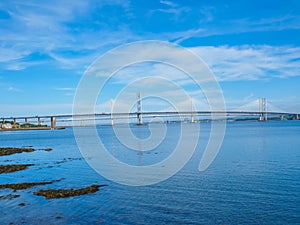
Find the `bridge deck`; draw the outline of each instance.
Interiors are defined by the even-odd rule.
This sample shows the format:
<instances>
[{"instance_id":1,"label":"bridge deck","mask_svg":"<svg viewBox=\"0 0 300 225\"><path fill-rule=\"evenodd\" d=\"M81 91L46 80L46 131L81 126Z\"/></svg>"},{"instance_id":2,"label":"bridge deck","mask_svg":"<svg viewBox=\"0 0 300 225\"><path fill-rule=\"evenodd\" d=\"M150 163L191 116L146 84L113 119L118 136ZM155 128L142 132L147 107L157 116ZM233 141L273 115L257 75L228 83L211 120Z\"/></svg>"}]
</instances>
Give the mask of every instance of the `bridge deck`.
<instances>
[{"instance_id":1,"label":"bridge deck","mask_svg":"<svg viewBox=\"0 0 300 225\"><path fill-rule=\"evenodd\" d=\"M169 115L174 116L186 116L190 115L199 116L251 116L260 115L263 113L261 112L255 111L257 112L249 111L183 111L179 112L173 111L161 112L158 111L154 112L132 112L126 113L122 112L110 113L104 113L98 114L100 113L90 114L79 114L75 115L71 114L46 115L42 116L29 116L7 117L2 117L1 120L7 120L38 119L49 119L54 117L58 119L61 118L71 118L92 117L90 118L99 117L103 117L108 119L112 119L111 118L112 115L115 119L117 116L124 117L135 117L139 115L140 114L143 116L157 116L157 117L161 116L161 117ZM263 114L272 115L280 115L293 116L298 115L297 113L281 112L266 112Z\"/></svg>"}]
</instances>

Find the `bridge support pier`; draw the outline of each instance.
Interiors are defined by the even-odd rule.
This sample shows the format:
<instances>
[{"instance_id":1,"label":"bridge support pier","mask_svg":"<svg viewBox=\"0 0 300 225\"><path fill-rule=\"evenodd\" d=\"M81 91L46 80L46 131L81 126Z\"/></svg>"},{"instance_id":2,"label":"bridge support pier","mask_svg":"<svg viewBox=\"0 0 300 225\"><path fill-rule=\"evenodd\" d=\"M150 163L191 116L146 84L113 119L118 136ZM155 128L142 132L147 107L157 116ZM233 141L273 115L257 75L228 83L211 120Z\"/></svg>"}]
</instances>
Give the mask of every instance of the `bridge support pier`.
<instances>
[{"instance_id":1,"label":"bridge support pier","mask_svg":"<svg viewBox=\"0 0 300 225\"><path fill-rule=\"evenodd\" d=\"M25 123L28 123L28 118L25 118Z\"/></svg>"},{"instance_id":2,"label":"bridge support pier","mask_svg":"<svg viewBox=\"0 0 300 225\"><path fill-rule=\"evenodd\" d=\"M142 106L141 93L138 93L137 96L138 100L137 101L137 125L142 125Z\"/></svg>"},{"instance_id":3,"label":"bridge support pier","mask_svg":"<svg viewBox=\"0 0 300 225\"><path fill-rule=\"evenodd\" d=\"M195 123L194 116L192 113L191 118L191 123Z\"/></svg>"},{"instance_id":4,"label":"bridge support pier","mask_svg":"<svg viewBox=\"0 0 300 225\"><path fill-rule=\"evenodd\" d=\"M56 127L56 118L57 117L53 116L51 118L51 129L55 129Z\"/></svg>"},{"instance_id":5,"label":"bridge support pier","mask_svg":"<svg viewBox=\"0 0 300 225\"><path fill-rule=\"evenodd\" d=\"M299 114L296 114L296 115L295 119L298 120L299 120Z\"/></svg>"},{"instance_id":6,"label":"bridge support pier","mask_svg":"<svg viewBox=\"0 0 300 225\"><path fill-rule=\"evenodd\" d=\"M139 113L137 114L137 118L138 122L137 125L143 125L142 121L142 117L141 113Z\"/></svg>"},{"instance_id":7,"label":"bridge support pier","mask_svg":"<svg viewBox=\"0 0 300 225\"><path fill-rule=\"evenodd\" d=\"M14 124L16 124L16 118L13 119Z\"/></svg>"},{"instance_id":8,"label":"bridge support pier","mask_svg":"<svg viewBox=\"0 0 300 225\"><path fill-rule=\"evenodd\" d=\"M114 126L115 125L114 122L113 116L111 114L111 126Z\"/></svg>"},{"instance_id":9,"label":"bridge support pier","mask_svg":"<svg viewBox=\"0 0 300 225\"><path fill-rule=\"evenodd\" d=\"M38 125L41 125L41 119L42 118L38 117Z\"/></svg>"},{"instance_id":10,"label":"bridge support pier","mask_svg":"<svg viewBox=\"0 0 300 225\"><path fill-rule=\"evenodd\" d=\"M281 115L280 118L280 120L284 120L284 115Z\"/></svg>"}]
</instances>

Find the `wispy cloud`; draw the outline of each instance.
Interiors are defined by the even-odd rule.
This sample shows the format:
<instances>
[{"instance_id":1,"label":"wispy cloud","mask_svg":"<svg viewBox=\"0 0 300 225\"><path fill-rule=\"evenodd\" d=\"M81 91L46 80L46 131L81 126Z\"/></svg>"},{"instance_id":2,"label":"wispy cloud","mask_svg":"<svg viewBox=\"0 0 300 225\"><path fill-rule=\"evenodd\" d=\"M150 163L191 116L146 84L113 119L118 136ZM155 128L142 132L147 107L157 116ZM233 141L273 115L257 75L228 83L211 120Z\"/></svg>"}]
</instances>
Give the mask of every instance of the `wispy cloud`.
<instances>
[{"instance_id":1,"label":"wispy cloud","mask_svg":"<svg viewBox=\"0 0 300 225\"><path fill-rule=\"evenodd\" d=\"M161 0L160 3L161 3L161 7L154 9L150 10L148 14L152 15L159 12L168 14L172 16L172 20L177 21L182 19L182 15L183 15L191 11L191 8L186 6L180 5L177 3L171 1L167 1Z\"/></svg>"},{"instance_id":2,"label":"wispy cloud","mask_svg":"<svg viewBox=\"0 0 300 225\"><path fill-rule=\"evenodd\" d=\"M57 87L59 88L54 88L54 90L62 92L65 96L74 96L75 90L77 89L70 87Z\"/></svg>"},{"instance_id":3,"label":"wispy cloud","mask_svg":"<svg viewBox=\"0 0 300 225\"><path fill-rule=\"evenodd\" d=\"M66 87L62 87L58 88L54 88L54 90L63 91L74 91L75 89L76 88Z\"/></svg>"},{"instance_id":4,"label":"wispy cloud","mask_svg":"<svg viewBox=\"0 0 300 225\"><path fill-rule=\"evenodd\" d=\"M107 6L119 6L124 14L130 16L132 8L130 1L122 0L94 2L90 1L79 0L75 2L54 0L51 4L41 4L33 0L27 1L15 1L0 3L0 8L8 14L4 24L0 29L0 33L5 34L0 36L0 62L6 70L20 70L43 63L53 62L64 69L71 69L86 68L100 54L116 46L132 41L144 39L152 39L169 40L180 43L193 37L203 37L226 34L274 30L293 29L298 29L300 26L300 17L292 14L275 17L258 18L241 18L225 20L212 26L209 22L215 21L216 14L217 10L211 6L204 6L196 10L191 8L186 4L179 3L171 1L160 1L160 7L150 10L150 16L158 12L167 14L166 19L183 20L187 23L190 21L185 19L191 17L198 22L188 26L185 25L183 30L179 29L169 30L157 33L145 30L137 32L131 29L130 23L125 23L119 19L116 27L111 27L97 18L90 17L95 7L98 11ZM38 57L27 60L26 58L36 52L48 57ZM78 25L78 18L89 21L88 26L83 22ZM105 21L109 19L102 15Z\"/></svg>"},{"instance_id":5,"label":"wispy cloud","mask_svg":"<svg viewBox=\"0 0 300 225\"><path fill-rule=\"evenodd\" d=\"M175 7L178 5L176 3L169 1L161 0L160 3L171 7Z\"/></svg>"},{"instance_id":6,"label":"wispy cloud","mask_svg":"<svg viewBox=\"0 0 300 225\"><path fill-rule=\"evenodd\" d=\"M253 33L262 31L265 32L272 31L295 30L300 28L300 16L292 14L274 17L258 18L244 18L230 19L224 20L215 24L206 23L214 20L213 8L202 8L201 11L205 17L199 21L199 26L180 33L178 31L177 36L176 43L181 43L186 40L190 38L198 38L214 36L218 36L234 34Z\"/></svg>"},{"instance_id":7,"label":"wispy cloud","mask_svg":"<svg viewBox=\"0 0 300 225\"><path fill-rule=\"evenodd\" d=\"M41 60L47 62L51 61L58 63L58 65L64 68L76 68L86 66L94 59L96 53L98 54L114 46L125 42L131 39L132 35L125 26L119 25L119 30L111 30L107 25L99 23L97 29L88 29L83 23L79 28L73 27L78 18L82 18L91 20L89 13L94 7L101 8L107 5L120 5L124 10L128 10L130 4L126 1L102 1L98 3L80 0L75 2L67 1L55 1L50 4L41 4L34 1L13 1L9 3L0 3L0 8L7 12L9 16L5 21L5 25L0 28L0 32L5 35L0 35L0 42L3 43L0 47L0 62L6 70L21 70L34 65L34 62L42 59L34 58L29 61L25 59L33 53L40 52L49 58ZM91 22L97 24L96 20Z\"/></svg>"},{"instance_id":8,"label":"wispy cloud","mask_svg":"<svg viewBox=\"0 0 300 225\"><path fill-rule=\"evenodd\" d=\"M10 92L22 92L22 90L18 88L11 86L10 87L9 86L7 90Z\"/></svg>"},{"instance_id":9,"label":"wispy cloud","mask_svg":"<svg viewBox=\"0 0 300 225\"><path fill-rule=\"evenodd\" d=\"M203 62L207 64L214 74L218 81L233 81L242 80L246 81L251 80L270 80L276 78L284 78L300 76L300 47L285 46L247 45L242 46L221 46L217 47L213 46L203 46L191 48L189 49L203 60ZM192 65L188 58L186 59L182 56L174 53L171 58L172 58L174 65L163 64L166 62L163 58L159 61L155 63L140 63L123 68L114 75L115 82L126 84L140 78L144 77L159 76L176 82L181 85L185 85L189 84L190 77L177 67L175 66L188 65L189 72L199 69L198 65ZM143 50L146 56L146 57L151 56L152 52L145 47ZM137 56L132 55L132 61ZM109 62L105 65L109 67Z\"/></svg>"},{"instance_id":10,"label":"wispy cloud","mask_svg":"<svg viewBox=\"0 0 300 225\"><path fill-rule=\"evenodd\" d=\"M267 31L295 29L299 29L300 27L300 23L299 25L300 20L300 16L298 15L284 15L282 16L274 17L270 17L258 19L245 18L229 21L233 24L231 25L236 25L241 32L243 31L242 26L246 32L249 31Z\"/></svg>"},{"instance_id":11,"label":"wispy cloud","mask_svg":"<svg viewBox=\"0 0 300 225\"><path fill-rule=\"evenodd\" d=\"M300 76L300 65L299 61L300 57L300 47L282 46L246 46L226 46L214 47L212 46L191 48L195 53L199 56L208 64L220 82L221 81L244 80L257 80L261 79L284 78L296 76Z\"/></svg>"}]
</instances>

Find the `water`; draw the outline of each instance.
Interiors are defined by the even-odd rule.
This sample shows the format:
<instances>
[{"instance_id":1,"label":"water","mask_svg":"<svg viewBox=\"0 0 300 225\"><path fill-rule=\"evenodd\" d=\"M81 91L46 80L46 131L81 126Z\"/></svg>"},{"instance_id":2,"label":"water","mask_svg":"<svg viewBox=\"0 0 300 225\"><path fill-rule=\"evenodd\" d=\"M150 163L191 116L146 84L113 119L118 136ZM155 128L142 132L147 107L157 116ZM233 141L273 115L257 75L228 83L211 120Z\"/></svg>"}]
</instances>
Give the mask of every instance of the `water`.
<instances>
[{"instance_id":1,"label":"water","mask_svg":"<svg viewBox=\"0 0 300 225\"><path fill-rule=\"evenodd\" d=\"M0 175L0 184L25 182L44 181L64 178L59 182L44 186L39 186L25 190L20 190L15 193L7 189L0 190L0 195L19 194L21 197L10 200L0 200L0 224L7 224L11 222L15 224L300 224L300 121L279 121L266 123L252 122L240 122L228 123L226 134L222 147L215 161L205 172L199 173L198 166L209 135L209 124L201 124L200 140L195 153L192 158L179 173L167 180L151 186L135 187L120 185L105 179L97 173L83 160L75 141L72 129L49 131L0 132L0 146L8 146L12 147L31 146L35 148L54 148L51 152L39 151L0 157L0 164L17 163L32 163L36 165L22 171ZM174 147L174 140L178 139L179 124L168 124L169 135L166 143L150 152L144 153L129 150L117 141L110 126L104 126L98 127L98 131L105 145L119 159L135 165L147 165L165 158L170 152L168 146ZM32 194L36 190L52 188L80 188L93 184L109 184L93 194L62 199L47 200L41 196L36 196ZM144 138L149 135L149 129L145 126L133 126L132 130L136 135ZM25 202L25 206L18 205Z\"/></svg>"}]
</instances>

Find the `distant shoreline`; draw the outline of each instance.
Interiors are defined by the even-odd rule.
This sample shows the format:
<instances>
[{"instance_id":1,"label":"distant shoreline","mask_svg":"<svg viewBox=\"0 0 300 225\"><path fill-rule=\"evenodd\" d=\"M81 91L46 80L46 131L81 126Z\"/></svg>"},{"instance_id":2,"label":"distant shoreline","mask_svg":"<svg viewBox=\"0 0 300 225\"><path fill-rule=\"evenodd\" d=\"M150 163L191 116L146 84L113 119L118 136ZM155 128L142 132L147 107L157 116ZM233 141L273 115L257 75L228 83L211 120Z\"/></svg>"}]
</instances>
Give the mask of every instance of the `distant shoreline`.
<instances>
[{"instance_id":1,"label":"distant shoreline","mask_svg":"<svg viewBox=\"0 0 300 225\"><path fill-rule=\"evenodd\" d=\"M35 127L23 128L19 128L3 129L4 128L0 129L0 132L11 131L20 131L35 130L56 130L65 129L65 127L61 126L59 127L54 128L48 127Z\"/></svg>"}]
</instances>

